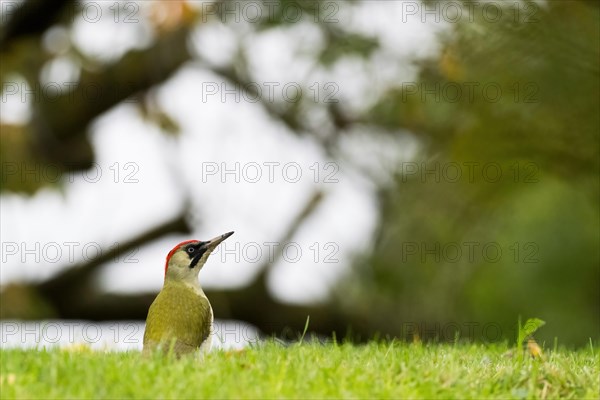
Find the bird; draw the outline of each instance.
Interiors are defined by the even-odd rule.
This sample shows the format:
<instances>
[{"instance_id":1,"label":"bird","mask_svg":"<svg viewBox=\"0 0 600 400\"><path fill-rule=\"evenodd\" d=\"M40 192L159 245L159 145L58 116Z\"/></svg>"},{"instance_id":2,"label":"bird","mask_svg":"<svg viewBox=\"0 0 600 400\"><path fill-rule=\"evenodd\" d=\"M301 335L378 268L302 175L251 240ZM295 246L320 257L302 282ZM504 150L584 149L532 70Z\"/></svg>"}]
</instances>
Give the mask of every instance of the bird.
<instances>
[{"instance_id":1,"label":"bird","mask_svg":"<svg viewBox=\"0 0 600 400\"><path fill-rule=\"evenodd\" d=\"M159 348L166 352L171 351L178 357L187 354L196 352L203 353L209 350L211 346L211 335L214 317L212 308L208 299L201 287L198 278L199 273L211 253L219 244L232 235L233 231L221 235L207 241L191 240L184 241L176 245L166 256L164 285L149 308L143 340L143 353L150 353Z\"/></svg>"}]
</instances>

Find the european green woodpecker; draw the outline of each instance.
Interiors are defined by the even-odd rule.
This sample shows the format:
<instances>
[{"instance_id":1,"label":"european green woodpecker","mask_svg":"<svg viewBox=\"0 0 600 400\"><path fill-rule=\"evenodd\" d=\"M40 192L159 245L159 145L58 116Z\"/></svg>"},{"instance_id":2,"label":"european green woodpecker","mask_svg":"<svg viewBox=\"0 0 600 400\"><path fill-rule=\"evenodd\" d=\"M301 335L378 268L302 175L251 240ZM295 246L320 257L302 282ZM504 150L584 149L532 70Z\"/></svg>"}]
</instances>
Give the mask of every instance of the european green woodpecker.
<instances>
[{"instance_id":1,"label":"european green woodpecker","mask_svg":"<svg viewBox=\"0 0 600 400\"><path fill-rule=\"evenodd\" d=\"M211 334L213 322L213 313L212 308L198 281L198 275L213 250L223 241L235 232L229 232L207 241L192 240L181 242L168 253L165 266L165 278L163 287L149 308L143 342L144 353L161 346L167 352L172 345L174 353L178 356L200 349L204 351L209 349L211 344Z\"/></svg>"}]
</instances>

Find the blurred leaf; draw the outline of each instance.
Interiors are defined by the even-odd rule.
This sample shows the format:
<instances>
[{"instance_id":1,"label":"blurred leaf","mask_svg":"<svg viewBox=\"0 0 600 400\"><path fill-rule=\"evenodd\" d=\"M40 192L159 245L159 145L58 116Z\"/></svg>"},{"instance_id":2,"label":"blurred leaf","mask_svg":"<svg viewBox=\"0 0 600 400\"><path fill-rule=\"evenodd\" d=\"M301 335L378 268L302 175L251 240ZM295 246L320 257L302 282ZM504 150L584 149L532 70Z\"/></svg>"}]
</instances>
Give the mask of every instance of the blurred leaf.
<instances>
[{"instance_id":1,"label":"blurred leaf","mask_svg":"<svg viewBox=\"0 0 600 400\"><path fill-rule=\"evenodd\" d=\"M527 339L532 335L540 328L545 325L545 321L538 318L529 318L522 327L520 319L519 320L518 332L517 347L520 347L525 341Z\"/></svg>"},{"instance_id":2,"label":"blurred leaf","mask_svg":"<svg viewBox=\"0 0 600 400\"><path fill-rule=\"evenodd\" d=\"M379 47L379 43L377 39L358 34L330 29L325 31L327 32L327 43L319 57L319 61L325 66L330 66L344 56L356 56L364 58L368 57Z\"/></svg>"}]
</instances>

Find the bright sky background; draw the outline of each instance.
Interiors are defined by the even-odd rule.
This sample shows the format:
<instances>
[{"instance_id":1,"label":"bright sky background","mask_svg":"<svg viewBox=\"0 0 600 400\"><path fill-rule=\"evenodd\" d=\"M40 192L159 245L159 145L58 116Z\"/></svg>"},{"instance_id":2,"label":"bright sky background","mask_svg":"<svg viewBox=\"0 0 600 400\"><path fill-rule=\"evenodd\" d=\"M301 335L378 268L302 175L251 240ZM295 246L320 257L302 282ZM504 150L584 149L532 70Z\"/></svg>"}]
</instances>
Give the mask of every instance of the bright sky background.
<instances>
[{"instance_id":1,"label":"bright sky background","mask_svg":"<svg viewBox=\"0 0 600 400\"><path fill-rule=\"evenodd\" d=\"M199 278L205 286L235 287L249 283L268 254L268 242L278 241L316 187L326 191L324 202L293 239L303 254L297 258L292 248L287 255L298 262L280 261L274 268L270 287L279 298L295 302L321 300L348 266L352 256L367 249L377 223L376 186L354 166L361 165L382 180L398 160L407 160L415 150L415 144L400 133L378 142L358 129L349 133L342 144L343 156L333 177L338 182L324 183L325 176L335 170L315 140L297 136L271 119L259 105L228 96L223 103L218 95L203 99L207 83L221 86L222 80L193 63L188 63L155 92L159 103L182 127L179 138L169 137L142 119L132 104L123 103L98 118L89 132L95 149L97 169L102 175L96 179L96 171L89 172L88 179L77 173L61 192L44 188L32 197L3 193L0 199L2 250L1 283L44 279L83 259L84 246L93 256L96 243L105 249L170 219L180 212L184 192L192 195L195 226L192 236L167 237L142 248L132 256L133 263L112 262L96 277L105 291L158 291L162 284L164 261L167 252L179 241L194 238L205 240L233 229L237 233L224 243L228 250L239 248L238 255L218 253L212 256ZM322 43L319 33L310 23L298 23L285 28L249 35L248 24L225 25L215 21L200 26L189 46L216 65L229 62L240 38L246 44L255 81L264 88L264 82L299 83L304 86L334 82L340 87L336 97L351 110L364 110L383 88L414 80L416 70L411 61L437 52L436 34L446 26L430 20L422 24L420 15L405 16L402 1L364 1L336 15L343 29L361 31L379 37L382 47L369 62L356 58L345 58L329 70L312 68L311 57ZM72 42L81 51L110 61L132 48L148 46L153 36L143 16L147 6L143 6L139 24L116 24L108 16L94 25L78 19L72 30ZM61 82L77 79L78 67L67 57L60 56L43 71L42 81ZM29 105L17 95L2 100L1 122L25 122L29 117ZM258 164L263 178L254 184L242 175L237 183L233 175L207 175L208 168L234 168L236 161L252 180ZM65 44L65 30L52 30L51 46ZM296 182L291 182L295 169L282 170L287 163L297 163L303 176ZM274 168L273 182L268 182L266 163L279 162ZM9 243L17 246L17 254L7 253ZM320 171L318 183L314 182L315 167ZM260 247L262 258L252 263ZM319 114L315 111L315 124L319 125ZM328 254L334 262L324 262ZM34 249L34 255L23 250Z\"/></svg>"}]
</instances>

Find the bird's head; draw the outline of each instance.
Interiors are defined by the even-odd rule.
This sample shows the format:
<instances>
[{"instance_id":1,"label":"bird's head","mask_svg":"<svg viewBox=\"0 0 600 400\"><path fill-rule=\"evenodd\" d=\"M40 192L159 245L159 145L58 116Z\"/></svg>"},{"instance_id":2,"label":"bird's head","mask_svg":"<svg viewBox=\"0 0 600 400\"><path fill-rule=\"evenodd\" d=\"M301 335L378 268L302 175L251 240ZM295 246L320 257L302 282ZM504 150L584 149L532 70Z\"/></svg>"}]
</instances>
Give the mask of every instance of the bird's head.
<instances>
[{"instance_id":1,"label":"bird's head","mask_svg":"<svg viewBox=\"0 0 600 400\"><path fill-rule=\"evenodd\" d=\"M165 279L185 280L196 279L200 270L207 260L211 252L223 241L235 232L229 232L207 241L190 240L182 242L175 246L167 255L165 267Z\"/></svg>"}]
</instances>

